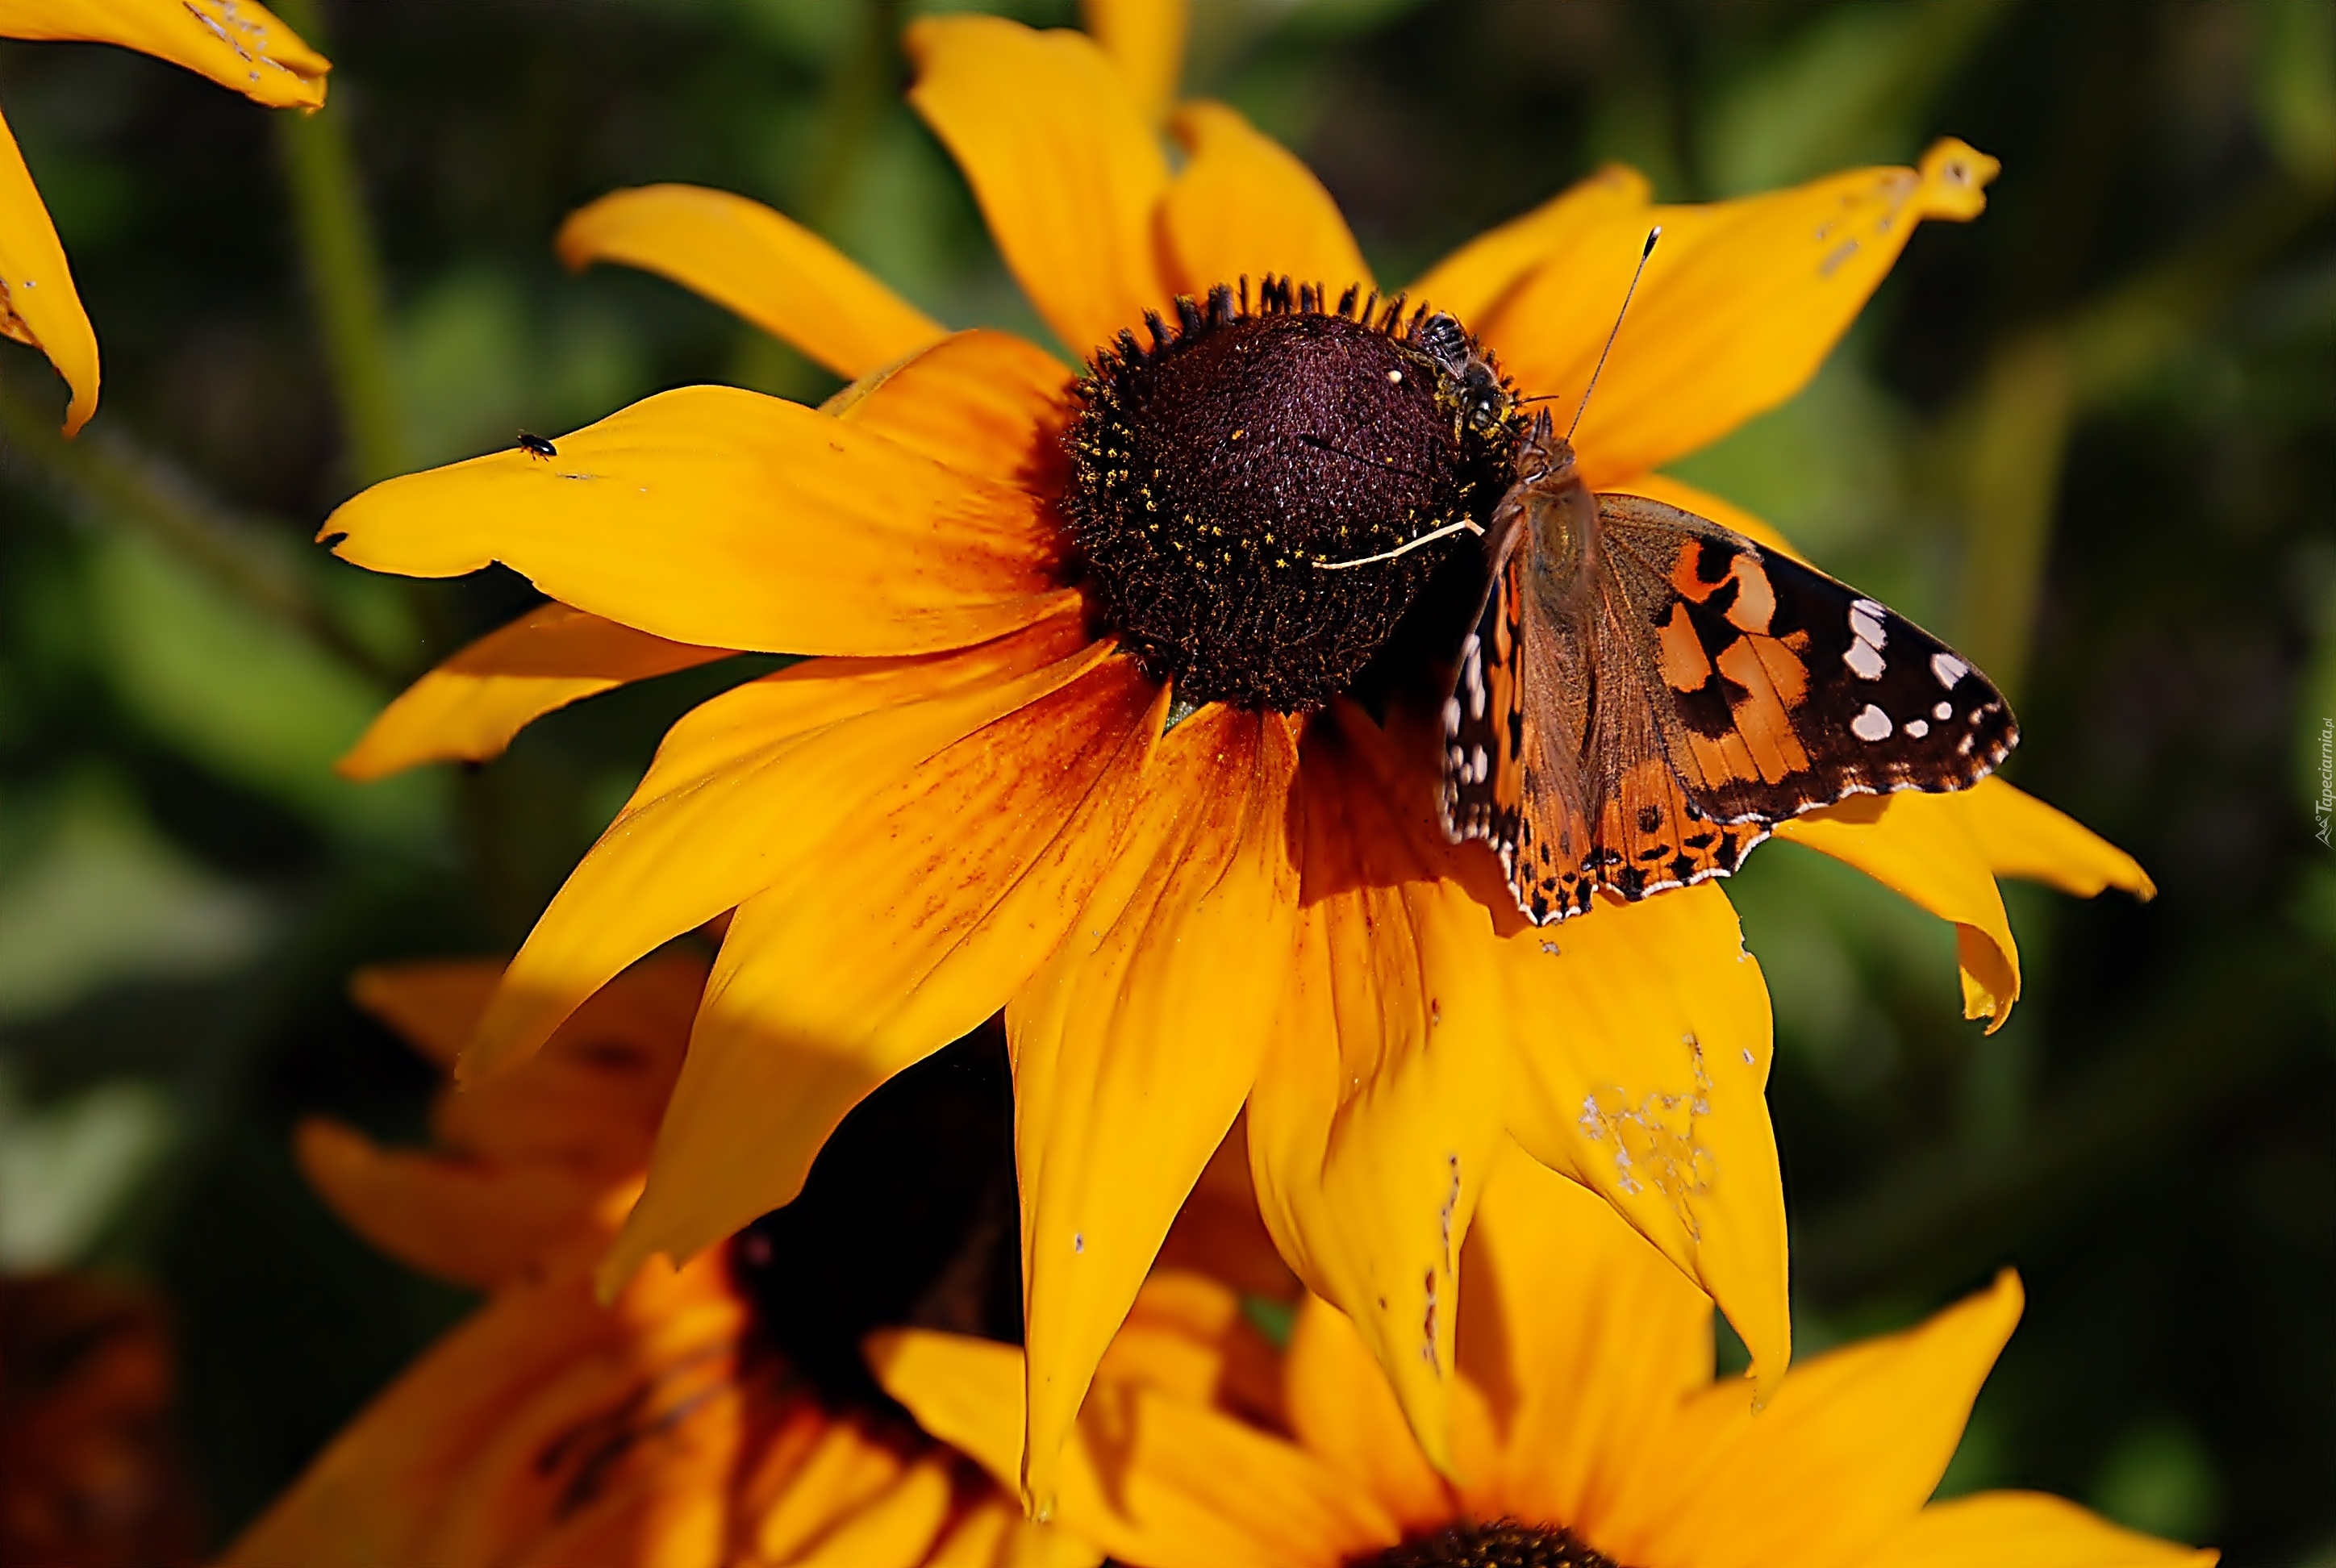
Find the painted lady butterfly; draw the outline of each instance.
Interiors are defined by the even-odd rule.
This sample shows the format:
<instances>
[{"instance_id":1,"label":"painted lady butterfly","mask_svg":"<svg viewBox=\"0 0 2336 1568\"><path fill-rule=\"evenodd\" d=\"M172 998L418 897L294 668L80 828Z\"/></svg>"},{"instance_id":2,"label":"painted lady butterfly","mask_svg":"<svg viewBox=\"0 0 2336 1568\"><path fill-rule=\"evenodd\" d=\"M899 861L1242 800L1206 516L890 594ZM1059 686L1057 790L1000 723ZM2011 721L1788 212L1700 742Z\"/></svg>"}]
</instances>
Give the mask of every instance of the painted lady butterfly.
<instances>
[{"instance_id":1,"label":"painted lady butterfly","mask_svg":"<svg viewBox=\"0 0 2336 1568\"><path fill-rule=\"evenodd\" d=\"M1544 412L1522 440L1514 483L1496 510L1484 541L1491 577L1443 708L1442 810L1452 840L1485 839L1499 853L1520 907L1539 925L1588 910L1599 887L1630 899L1730 872L1777 822L1857 794L1965 789L1989 773L2017 743L2017 726L2000 693L1965 659L1874 599L1701 517L1646 498L1591 492Z\"/></svg>"}]
</instances>

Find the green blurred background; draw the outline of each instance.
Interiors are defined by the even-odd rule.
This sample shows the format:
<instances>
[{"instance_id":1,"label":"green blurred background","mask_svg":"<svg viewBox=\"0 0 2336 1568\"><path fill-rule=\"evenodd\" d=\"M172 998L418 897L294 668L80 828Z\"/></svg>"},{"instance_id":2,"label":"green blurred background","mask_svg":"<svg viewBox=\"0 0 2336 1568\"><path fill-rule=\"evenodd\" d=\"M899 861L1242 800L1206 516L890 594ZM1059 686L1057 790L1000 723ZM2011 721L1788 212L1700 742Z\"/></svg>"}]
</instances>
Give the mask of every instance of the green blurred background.
<instances>
[{"instance_id":1,"label":"green blurred background","mask_svg":"<svg viewBox=\"0 0 2336 1568\"><path fill-rule=\"evenodd\" d=\"M1232 102L1319 170L1384 278L1398 279L1610 159L1638 165L1668 200L1721 198L1963 137L2005 162L1981 221L1928 227L1811 388L1679 472L1767 515L1825 564L1944 633L2013 693L2027 736L2009 774L2140 855L2163 891L2150 906L2010 891L2029 990L1997 1036L1959 1020L1949 930L1841 867L1786 846L1759 853L1732 888L1776 998L1776 1106L1792 1211L1801 1346L1902 1323L2016 1263L2031 1301L1948 1481L2062 1490L2140 1527L2223 1544L2234 1563L2336 1562L2336 854L2313 838L2321 738L2336 708L2336 11L2326 0L2243 4L1955 0L1822 6L1795 0L1197 0L1187 91ZM307 1195L287 1155L293 1119L314 1110L416 1136L431 1076L343 998L351 967L384 957L509 950L631 785L664 724L728 675L678 676L553 716L492 766L353 787L328 765L399 683L530 600L508 573L427 585L365 578L306 542L325 511L368 480L576 426L660 387L717 379L812 399L833 384L798 355L654 278L559 270L549 240L567 210L616 186L681 179L753 194L806 221L946 322L1033 326L956 172L900 102L902 5L829 0L494 0L280 5L336 63L322 115L271 115L161 63L101 47L0 44L0 98L57 220L107 355L104 407L79 443L56 439L62 389L30 350L0 351L0 1271L119 1271L153 1282L177 1319L183 1428L215 1537L232 1530L464 1302L372 1256ZM1069 0L1013 14L1069 24Z\"/></svg>"}]
</instances>

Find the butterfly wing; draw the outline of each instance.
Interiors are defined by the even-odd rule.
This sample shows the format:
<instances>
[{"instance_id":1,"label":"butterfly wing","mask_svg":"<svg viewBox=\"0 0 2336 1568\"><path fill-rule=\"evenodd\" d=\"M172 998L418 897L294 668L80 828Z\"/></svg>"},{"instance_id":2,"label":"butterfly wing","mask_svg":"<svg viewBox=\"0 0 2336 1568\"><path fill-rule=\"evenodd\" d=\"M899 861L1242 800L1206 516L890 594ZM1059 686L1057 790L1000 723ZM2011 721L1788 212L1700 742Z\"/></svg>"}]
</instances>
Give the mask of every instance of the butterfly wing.
<instances>
[{"instance_id":1,"label":"butterfly wing","mask_svg":"<svg viewBox=\"0 0 2336 1568\"><path fill-rule=\"evenodd\" d=\"M1854 794L1965 789L1992 770L2018 741L2016 723L1999 690L1964 658L1903 617L1830 577L1687 511L1640 497L1601 496L1603 579L1615 622L1637 641L1628 662L1641 671L1663 751L1692 802L1715 821L1775 823Z\"/></svg>"},{"instance_id":2,"label":"butterfly wing","mask_svg":"<svg viewBox=\"0 0 2336 1568\"><path fill-rule=\"evenodd\" d=\"M1521 908L1539 923L1585 911L1601 886L1629 899L1728 873L1776 823L1856 794L1965 788L1990 771L2017 741L2016 725L2000 693L1965 660L1903 618L1835 579L1693 514L1641 497L1599 496L1596 568L1572 587L1553 581L1533 550L1528 496L1513 495L1488 536L1494 570L1445 709L1445 826L1454 839L1484 838L1499 852Z\"/></svg>"}]
</instances>

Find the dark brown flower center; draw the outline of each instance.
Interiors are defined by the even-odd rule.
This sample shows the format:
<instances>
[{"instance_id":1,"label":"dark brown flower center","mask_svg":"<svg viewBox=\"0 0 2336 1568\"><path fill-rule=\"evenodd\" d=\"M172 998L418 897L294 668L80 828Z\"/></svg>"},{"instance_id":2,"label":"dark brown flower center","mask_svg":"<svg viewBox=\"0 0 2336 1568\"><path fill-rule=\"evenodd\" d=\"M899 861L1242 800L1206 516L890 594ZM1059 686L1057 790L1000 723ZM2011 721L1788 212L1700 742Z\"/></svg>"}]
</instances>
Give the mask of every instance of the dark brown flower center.
<instances>
[{"instance_id":1,"label":"dark brown flower center","mask_svg":"<svg viewBox=\"0 0 2336 1568\"><path fill-rule=\"evenodd\" d=\"M1503 491L1520 421L1504 386L1452 317L1417 314L1403 324L1400 302L1357 304L1354 289L1331 310L1316 289L1277 279L1267 281L1253 309L1247 289L1216 288L1204 305L1181 299L1176 325L1152 318L1149 346L1129 333L1098 354L1079 387L1084 407L1065 438L1073 463L1066 508L1099 613L1154 678L1174 682L1180 699L1304 711L1347 689L1384 643L1442 559L1474 542L1458 533L1387 560L1368 560L1459 522L1484 523Z\"/></svg>"},{"instance_id":2,"label":"dark brown flower center","mask_svg":"<svg viewBox=\"0 0 2336 1568\"><path fill-rule=\"evenodd\" d=\"M1406 1542L1385 1553L1358 1562L1355 1568L1620 1568L1612 1560L1587 1546L1566 1529L1504 1520L1487 1524L1460 1524Z\"/></svg>"},{"instance_id":3,"label":"dark brown flower center","mask_svg":"<svg viewBox=\"0 0 2336 1568\"><path fill-rule=\"evenodd\" d=\"M862 1359L862 1339L879 1327L918 1326L1020 1342L1021 1298L1010 1077L1001 1022L997 1019L892 1078L855 1108L826 1141L796 1201L759 1219L732 1240L729 1264L740 1291L751 1302L756 1340L835 1409L906 1417L875 1383Z\"/></svg>"}]
</instances>

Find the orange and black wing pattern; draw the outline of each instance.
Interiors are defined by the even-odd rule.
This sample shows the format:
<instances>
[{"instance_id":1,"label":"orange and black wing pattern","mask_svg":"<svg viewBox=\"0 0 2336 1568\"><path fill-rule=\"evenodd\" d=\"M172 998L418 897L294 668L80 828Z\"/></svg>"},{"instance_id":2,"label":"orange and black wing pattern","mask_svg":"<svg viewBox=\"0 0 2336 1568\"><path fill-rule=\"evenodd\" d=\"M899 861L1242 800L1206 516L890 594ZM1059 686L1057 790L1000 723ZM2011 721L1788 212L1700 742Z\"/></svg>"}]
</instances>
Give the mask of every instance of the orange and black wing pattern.
<instances>
[{"instance_id":1,"label":"orange and black wing pattern","mask_svg":"<svg viewBox=\"0 0 2336 1568\"><path fill-rule=\"evenodd\" d=\"M2000 692L1965 659L1895 612L1825 575L1698 516L1641 497L1601 495L1597 563L1583 589L1567 594L1537 581L1530 537L1500 559L1446 706L1445 825L1455 838L1484 837L1500 854L1521 908L1538 923L1587 911L1600 888L1629 900L1730 872L1776 823L1857 794L1963 789L1987 774L2017 743L2017 726Z\"/></svg>"}]
</instances>

